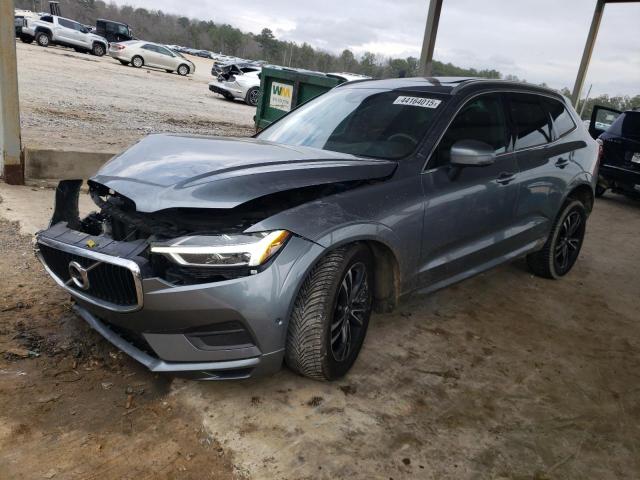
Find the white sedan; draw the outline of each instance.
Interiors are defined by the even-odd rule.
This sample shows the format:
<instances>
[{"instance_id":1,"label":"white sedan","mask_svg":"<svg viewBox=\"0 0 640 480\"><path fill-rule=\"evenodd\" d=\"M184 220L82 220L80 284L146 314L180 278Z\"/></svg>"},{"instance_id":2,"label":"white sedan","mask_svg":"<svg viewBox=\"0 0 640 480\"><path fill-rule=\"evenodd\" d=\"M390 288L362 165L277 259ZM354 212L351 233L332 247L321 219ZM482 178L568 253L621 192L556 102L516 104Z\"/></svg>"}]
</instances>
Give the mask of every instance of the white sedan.
<instances>
[{"instance_id":1,"label":"white sedan","mask_svg":"<svg viewBox=\"0 0 640 480\"><path fill-rule=\"evenodd\" d=\"M179 53L171 50L162 45L144 41L136 40L132 40L118 43L111 43L109 50L109 55L120 62L124 65L130 64L136 68L140 68L144 66L163 69L170 73L175 72L183 76L195 72L195 67L194 63L187 59Z\"/></svg>"}]
</instances>

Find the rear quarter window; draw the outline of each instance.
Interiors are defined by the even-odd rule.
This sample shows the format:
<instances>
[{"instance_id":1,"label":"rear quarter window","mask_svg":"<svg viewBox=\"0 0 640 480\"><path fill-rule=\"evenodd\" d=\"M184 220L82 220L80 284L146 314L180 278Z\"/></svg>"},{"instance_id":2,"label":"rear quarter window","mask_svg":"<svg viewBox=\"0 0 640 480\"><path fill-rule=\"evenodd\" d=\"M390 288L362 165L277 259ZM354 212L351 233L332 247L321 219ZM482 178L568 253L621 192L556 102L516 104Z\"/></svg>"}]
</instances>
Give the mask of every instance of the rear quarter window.
<instances>
[{"instance_id":1,"label":"rear quarter window","mask_svg":"<svg viewBox=\"0 0 640 480\"><path fill-rule=\"evenodd\" d=\"M543 107L542 98L537 95L531 94L510 94L510 109L511 117L515 127L516 139L515 146L516 150L543 145L551 141L551 135L549 118L546 111Z\"/></svg>"},{"instance_id":2,"label":"rear quarter window","mask_svg":"<svg viewBox=\"0 0 640 480\"><path fill-rule=\"evenodd\" d=\"M551 99L545 99L545 103L551 117L557 138L559 138L565 135L574 129L576 125L569 112L561 102Z\"/></svg>"}]
</instances>

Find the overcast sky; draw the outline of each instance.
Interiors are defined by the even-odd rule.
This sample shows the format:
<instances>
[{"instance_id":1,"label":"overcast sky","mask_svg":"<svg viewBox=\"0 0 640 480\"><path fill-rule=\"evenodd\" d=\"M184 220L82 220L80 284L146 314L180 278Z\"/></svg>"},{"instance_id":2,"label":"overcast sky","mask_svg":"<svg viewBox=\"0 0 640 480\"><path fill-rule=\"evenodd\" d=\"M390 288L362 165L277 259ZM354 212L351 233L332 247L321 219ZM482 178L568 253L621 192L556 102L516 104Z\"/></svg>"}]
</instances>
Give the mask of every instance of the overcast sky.
<instances>
[{"instance_id":1,"label":"overcast sky","mask_svg":"<svg viewBox=\"0 0 640 480\"><path fill-rule=\"evenodd\" d=\"M568 87L572 89L596 0L444 0L435 52L435 59L464 67L491 68L537 83L545 82L555 88ZM258 33L265 27L271 28L279 39L307 42L313 46L337 53L348 47L357 54L368 51L387 56L419 56L429 0L324 0L320 1L280 0L235 0L226 2L218 0L114 0L118 5L128 4L223 23L229 23L243 30ZM602 93L637 95L640 90L640 3L607 4L584 90L593 82L592 96Z\"/></svg>"}]
</instances>

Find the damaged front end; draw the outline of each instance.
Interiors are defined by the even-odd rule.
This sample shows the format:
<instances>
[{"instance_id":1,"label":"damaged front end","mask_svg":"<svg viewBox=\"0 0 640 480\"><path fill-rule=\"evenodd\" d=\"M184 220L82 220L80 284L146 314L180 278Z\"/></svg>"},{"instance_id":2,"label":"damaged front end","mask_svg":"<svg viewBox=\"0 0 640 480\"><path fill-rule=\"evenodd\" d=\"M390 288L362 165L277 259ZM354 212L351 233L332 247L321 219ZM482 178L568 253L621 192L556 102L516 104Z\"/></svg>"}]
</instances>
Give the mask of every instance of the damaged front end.
<instances>
[{"instance_id":1,"label":"damaged front end","mask_svg":"<svg viewBox=\"0 0 640 480\"><path fill-rule=\"evenodd\" d=\"M332 153L301 150L250 140L243 140L150 136L106 164L85 186L96 207L88 216L78 213L83 180L64 180L58 185L54 211L49 228L38 233L35 242L36 253L53 279L74 297L76 311L104 337L153 371L184 374L201 379L241 378L275 372L282 363L288 316L301 280L326 248L312 240L305 229L321 220L303 217L300 221L277 220L282 215L298 219L297 207L324 202L345 192L388 179L395 169L396 163L339 157ZM342 221L328 214L322 222Z\"/></svg>"},{"instance_id":2,"label":"damaged front end","mask_svg":"<svg viewBox=\"0 0 640 480\"><path fill-rule=\"evenodd\" d=\"M221 281L257 274L269 266L270 261L294 233L282 230L252 233L245 233L250 227L275 214L313 200L354 188L364 182L347 182L301 188L285 192L280 192L251 200L234 208L222 209L173 208L154 212L138 212L133 201L94 181L88 181L88 192L98 209L80 219L78 203L82 180L67 180L59 183L56 192L55 208L49 229L38 234L39 253L45 264L72 294L83 295L82 287L73 281L73 272L63 263L72 257L66 255L60 260L54 260L47 245L54 243L82 249L82 253L94 256L102 254L135 262L134 276L158 278L174 286L189 285ZM89 270L86 276L98 276L100 270ZM109 303L118 303L122 298L106 298ZM130 299L126 302L125 311L133 306Z\"/></svg>"}]
</instances>

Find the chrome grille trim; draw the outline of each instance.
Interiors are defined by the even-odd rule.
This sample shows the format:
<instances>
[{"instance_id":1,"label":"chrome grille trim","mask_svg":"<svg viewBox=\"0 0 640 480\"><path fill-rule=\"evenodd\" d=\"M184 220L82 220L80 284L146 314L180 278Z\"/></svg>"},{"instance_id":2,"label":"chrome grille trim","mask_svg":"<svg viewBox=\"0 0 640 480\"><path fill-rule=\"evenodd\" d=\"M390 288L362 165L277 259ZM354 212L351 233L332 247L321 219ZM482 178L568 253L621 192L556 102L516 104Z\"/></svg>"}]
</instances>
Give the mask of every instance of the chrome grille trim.
<instances>
[{"instance_id":1,"label":"chrome grille trim","mask_svg":"<svg viewBox=\"0 0 640 480\"><path fill-rule=\"evenodd\" d=\"M42 236L37 236L35 246L35 253L47 272L59 286L63 288L73 296L87 302L109 310L123 313L136 311L142 308L143 304L143 298L142 279L139 265L131 260L112 256L92 251ZM128 269L132 274L136 292L137 303L134 305L120 305L99 299L83 293L70 287L48 266L41 253L38 244L42 244L52 248L100 262L114 265Z\"/></svg>"}]
</instances>

